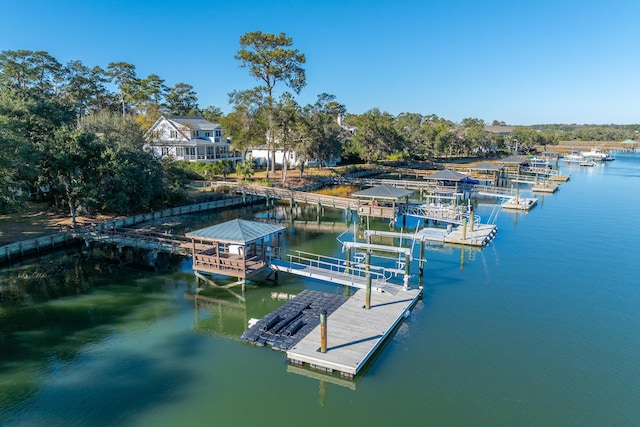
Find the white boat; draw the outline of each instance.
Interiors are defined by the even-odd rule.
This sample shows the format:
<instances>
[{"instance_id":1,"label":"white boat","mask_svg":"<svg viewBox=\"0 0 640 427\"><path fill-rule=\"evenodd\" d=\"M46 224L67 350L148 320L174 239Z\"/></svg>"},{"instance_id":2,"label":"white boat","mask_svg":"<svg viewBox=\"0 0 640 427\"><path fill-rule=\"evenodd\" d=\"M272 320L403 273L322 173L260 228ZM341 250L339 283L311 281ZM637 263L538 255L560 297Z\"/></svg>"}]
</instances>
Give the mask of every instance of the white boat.
<instances>
[{"instance_id":1,"label":"white boat","mask_svg":"<svg viewBox=\"0 0 640 427\"><path fill-rule=\"evenodd\" d=\"M595 148L588 151L584 151L580 152L585 159L589 159L595 161L610 161L615 159L611 153L603 152L599 151Z\"/></svg>"},{"instance_id":2,"label":"white boat","mask_svg":"<svg viewBox=\"0 0 640 427\"><path fill-rule=\"evenodd\" d=\"M585 160L585 159L581 152L576 151L572 151L571 153L566 155L562 157L563 162L566 163L574 163L578 164Z\"/></svg>"}]
</instances>

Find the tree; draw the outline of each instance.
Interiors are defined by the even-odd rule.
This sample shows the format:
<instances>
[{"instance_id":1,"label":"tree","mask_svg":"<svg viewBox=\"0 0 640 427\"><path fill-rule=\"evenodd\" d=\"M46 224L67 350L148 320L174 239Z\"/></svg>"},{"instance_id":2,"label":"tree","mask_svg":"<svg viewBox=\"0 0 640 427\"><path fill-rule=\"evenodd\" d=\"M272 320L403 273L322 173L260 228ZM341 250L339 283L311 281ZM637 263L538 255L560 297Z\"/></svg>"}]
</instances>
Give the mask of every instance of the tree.
<instances>
[{"instance_id":1,"label":"tree","mask_svg":"<svg viewBox=\"0 0 640 427\"><path fill-rule=\"evenodd\" d=\"M56 93L64 79L65 70L57 60L46 52L42 51L19 50L15 51L3 51L0 55L0 86L14 91L24 96L34 95L39 97L46 96L50 96Z\"/></svg>"},{"instance_id":2,"label":"tree","mask_svg":"<svg viewBox=\"0 0 640 427\"><path fill-rule=\"evenodd\" d=\"M257 146L265 144L267 130L264 95L260 89L253 89L242 91L235 91L229 94L229 102L235 109L220 122L224 130L226 135L231 138L234 149L242 151L246 154L246 150L251 146Z\"/></svg>"},{"instance_id":3,"label":"tree","mask_svg":"<svg viewBox=\"0 0 640 427\"><path fill-rule=\"evenodd\" d=\"M66 201L72 221L72 226L75 227L78 207L83 207L88 210L96 205L96 198L98 194L97 181L99 160L105 147L96 138L94 134L77 129L73 129L63 126L56 131L54 136L46 146L45 155L45 167L48 171L48 176L53 177L50 183L52 187L58 184L62 186L62 196Z\"/></svg>"},{"instance_id":4,"label":"tree","mask_svg":"<svg viewBox=\"0 0 640 427\"><path fill-rule=\"evenodd\" d=\"M76 60L68 61L66 66L67 74L67 81L64 87L64 93L71 103L76 112L78 118L85 117L90 110L96 111L103 107L102 100L108 98L108 93L104 85L108 80L103 69L97 66L91 69L87 67L80 61Z\"/></svg>"},{"instance_id":5,"label":"tree","mask_svg":"<svg viewBox=\"0 0 640 427\"><path fill-rule=\"evenodd\" d=\"M335 96L329 94L323 93L318 96L316 103L312 105L308 105L303 109L301 121L304 129L296 149L296 153L301 164L300 175L302 178L305 160L314 158L318 159L320 168L324 162L328 162L332 158L339 157L341 153L343 144L350 136L338 123L337 118L343 116L347 109L335 100Z\"/></svg>"},{"instance_id":6,"label":"tree","mask_svg":"<svg viewBox=\"0 0 640 427\"><path fill-rule=\"evenodd\" d=\"M427 150L426 142L429 134L424 131L428 128L422 124L424 120L422 115L417 113L401 113L396 118L394 122L394 126L397 132L402 135L405 142L404 149L407 155L410 159L421 158L425 157Z\"/></svg>"},{"instance_id":7,"label":"tree","mask_svg":"<svg viewBox=\"0 0 640 427\"><path fill-rule=\"evenodd\" d=\"M306 61L305 55L300 53L297 49L290 49L293 43L291 38L282 33L278 34L263 33L259 31L245 33L240 38L241 49L236 54L235 58L241 61L241 67L248 68L251 76L264 84L255 89L264 92L268 118L267 142L268 148L272 153L271 169L275 173L274 106L275 102L273 94L274 88L278 82L282 82L298 94L306 84L306 74L302 66Z\"/></svg>"},{"instance_id":8,"label":"tree","mask_svg":"<svg viewBox=\"0 0 640 427\"><path fill-rule=\"evenodd\" d=\"M165 172L163 166L154 155L144 149L145 143L142 130L136 124L132 118L122 118L108 112L102 112L84 118L79 125L80 130L89 133L100 135L98 139L104 147L98 160L97 171L94 178L97 188L96 205L102 211L112 213L124 214L163 207L166 203L168 191Z\"/></svg>"},{"instance_id":9,"label":"tree","mask_svg":"<svg viewBox=\"0 0 640 427\"><path fill-rule=\"evenodd\" d=\"M203 111L203 117L207 120L213 123L219 123L222 118L224 118L224 114L222 110L218 107L214 106L207 106Z\"/></svg>"},{"instance_id":10,"label":"tree","mask_svg":"<svg viewBox=\"0 0 640 427\"><path fill-rule=\"evenodd\" d=\"M359 130L354 137L353 141L358 147L363 158L367 163L384 158L402 147L402 135L399 134L394 127L394 117L390 114L386 112L382 112L375 107L354 119Z\"/></svg>"},{"instance_id":11,"label":"tree","mask_svg":"<svg viewBox=\"0 0 640 427\"><path fill-rule=\"evenodd\" d=\"M132 98L138 84L138 81L136 77L135 65L124 62L113 62L107 65L108 74L119 89L123 117L126 113L126 100Z\"/></svg>"},{"instance_id":12,"label":"tree","mask_svg":"<svg viewBox=\"0 0 640 427\"><path fill-rule=\"evenodd\" d=\"M253 176L254 174L253 162L244 160L246 161L241 162L236 165L236 173L240 176L241 176L245 179L247 179Z\"/></svg>"},{"instance_id":13,"label":"tree","mask_svg":"<svg viewBox=\"0 0 640 427\"><path fill-rule=\"evenodd\" d=\"M193 87L188 84L180 82L169 89L165 97L166 107L169 114L176 115L199 115L200 111L198 105L198 99Z\"/></svg>"},{"instance_id":14,"label":"tree","mask_svg":"<svg viewBox=\"0 0 640 427\"><path fill-rule=\"evenodd\" d=\"M283 151L283 165L282 182L285 184L288 165L289 153L294 150L296 144L300 139L300 119L301 111L300 107L291 94L285 91L275 107L274 116L274 122L275 126L274 131Z\"/></svg>"},{"instance_id":15,"label":"tree","mask_svg":"<svg viewBox=\"0 0 640 427\"><path fill-rule=\"evenodd\" d=\"M212 167L213 173L217 175L222 175L224 181L227 177L233 170L233 165L231 160L225 159L221 159L213 162Z\"/></svg>"},{"instance_id":16,"label":"tree","mask_svg":"<svg viewBox=\"0 0 640 427\"><path fill-rule=\"evenodd\" d=\"M24 170L33 168L32 153L28 141L19 131L20 124L4 112L13 108L8 104L12 102L4 93L0 93L0 215L19 210L24 206L29 189L23 179L25 173L32 174Z\"/></svg>"},{"instance_id":17,"label":"tree","mask_svg":"<svg viewBox=\"0 0 640 427\"><path fill-rule=\"evenodd\" d=\"M520 126L516 126L510 134L511 139L514 143L516 147L516 154L519 152L528 153L533 152L536 146L540 144L541 136L539 132L529 127Z\"/></svg>"}]
</instances>

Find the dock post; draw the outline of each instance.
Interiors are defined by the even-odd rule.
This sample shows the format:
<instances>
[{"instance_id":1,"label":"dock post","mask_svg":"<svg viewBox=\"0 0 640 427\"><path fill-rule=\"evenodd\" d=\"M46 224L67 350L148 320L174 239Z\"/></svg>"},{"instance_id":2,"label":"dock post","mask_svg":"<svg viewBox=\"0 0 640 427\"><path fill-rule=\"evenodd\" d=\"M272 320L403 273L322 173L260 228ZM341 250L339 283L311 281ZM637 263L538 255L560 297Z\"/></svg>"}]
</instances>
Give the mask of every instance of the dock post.
<instances>
[{"instance_id":1,"label":"dock post","mask_svg":"<svg viewBox=\"0 0 640 427\"><path fill-rule=\"evenodd\" d=\"M327 314L326 310L322 310L320 313L320 339L321 343L320 350L323 354L327 352Z\"/></svg>"},{"instance_id":2,"label":"dock post","mask_svg":"<svg viewBox=\"0 0 640 427\"><path fill-rule=\"evenodd\" d=\"M424 240L421 240L420 247L420 251L419 270L419 276L422 277L424 272L424 257L425 245Z\"/></svg>"},{"instance_id":3,"label":"dock post","mask_svg":"<svg viewBox=\"0 0 640 427\"><path fill-rule=\"evenodd\" d=\"M405 267L404 282L404 286L405 290L408 289L408 285L410 274L410 256L409 254L405 254Z\"/></svg>"},{"instance_id":4,"label":"dock post","mask_svg":"<svg viewBox=\"0 0 640 427\"><path fill-rule=\"evenodd\" d=\"M349 274L350 270L351 258L351 247L347 247L346 250L345 272L345 273Z\"/></svg>"},{"instance_id":5,"label":"dock post","mask_svg":"<svg viewBox=\"0 0 640 427\"><path fill-rule=\"evenodd\" d=\"M472 208L470 214L470 220L469 218L470 224L470 231L473 232L474 230L474 212Z\"/></svg>"},{"instance_id":6,"label":"dock post","mask_svg":"<svg viewBox=\"0 0 640 427\"><path fill-rule=\"evenodd\" d=\"M371 287L372 283L370 271L370 253L367 249L365 256L365 265L366 283L365 306L366 309L370 309L371 301Z\"/></svg>"},{"instance_id":7,"label":"dock post","mask_svg":"<svg viewBox=\"0 0 640 427\"><path fill-rule=\"evenodd\" d=\"M462 226L463 226L462 234L462 238L463 240L466 239L467 229L467 222L466 218L463 217L463 222Z\"/></svg>"}]
</instances>

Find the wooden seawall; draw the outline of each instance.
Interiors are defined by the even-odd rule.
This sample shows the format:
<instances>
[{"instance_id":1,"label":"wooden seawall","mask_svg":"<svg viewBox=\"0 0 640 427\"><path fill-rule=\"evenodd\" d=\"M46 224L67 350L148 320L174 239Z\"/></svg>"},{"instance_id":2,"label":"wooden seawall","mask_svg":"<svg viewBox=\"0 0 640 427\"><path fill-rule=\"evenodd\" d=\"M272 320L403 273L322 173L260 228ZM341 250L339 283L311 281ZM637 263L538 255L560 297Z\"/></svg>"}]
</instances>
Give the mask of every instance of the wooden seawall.
<instances>
[{"instance_id":1,"label":"wooden seawall","mask_svg":"<svg viewBox=\"0 0 640 427\"><path fill-rule=\"evenodd\" d=\"M257 199L237 197L236 198L226 199L210 202L165 209L160 211L151 212L109 221L94 225L93 227L100 230L128 227L163 218L239 206L245 203L252 203ZM66 231L33 239L25 240L0 247L0 265L14 261L25 256L37 254L58 249L67 245L81 242L83 238L83 231L70 229Z\"/></svg>"}]
</instances>

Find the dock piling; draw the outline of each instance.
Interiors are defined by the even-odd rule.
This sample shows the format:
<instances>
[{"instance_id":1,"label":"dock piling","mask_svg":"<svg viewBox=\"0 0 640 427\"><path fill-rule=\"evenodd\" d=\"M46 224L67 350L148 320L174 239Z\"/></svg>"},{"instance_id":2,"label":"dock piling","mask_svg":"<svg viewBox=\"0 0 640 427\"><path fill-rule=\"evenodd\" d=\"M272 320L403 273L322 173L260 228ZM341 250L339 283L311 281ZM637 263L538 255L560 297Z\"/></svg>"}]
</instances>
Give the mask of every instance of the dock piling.
<instances>
[{"instance_id":1,"label":"dock piling","mask_svg":"<svg viewBox=\"0 0 640 427\"><path fill-rule=\"evenodd\" d=\"M327 351L327 311L323 309L320 313L320 336L321 346L320 348L322 353L326 353Z\"/></svg>"}]
</instances>

